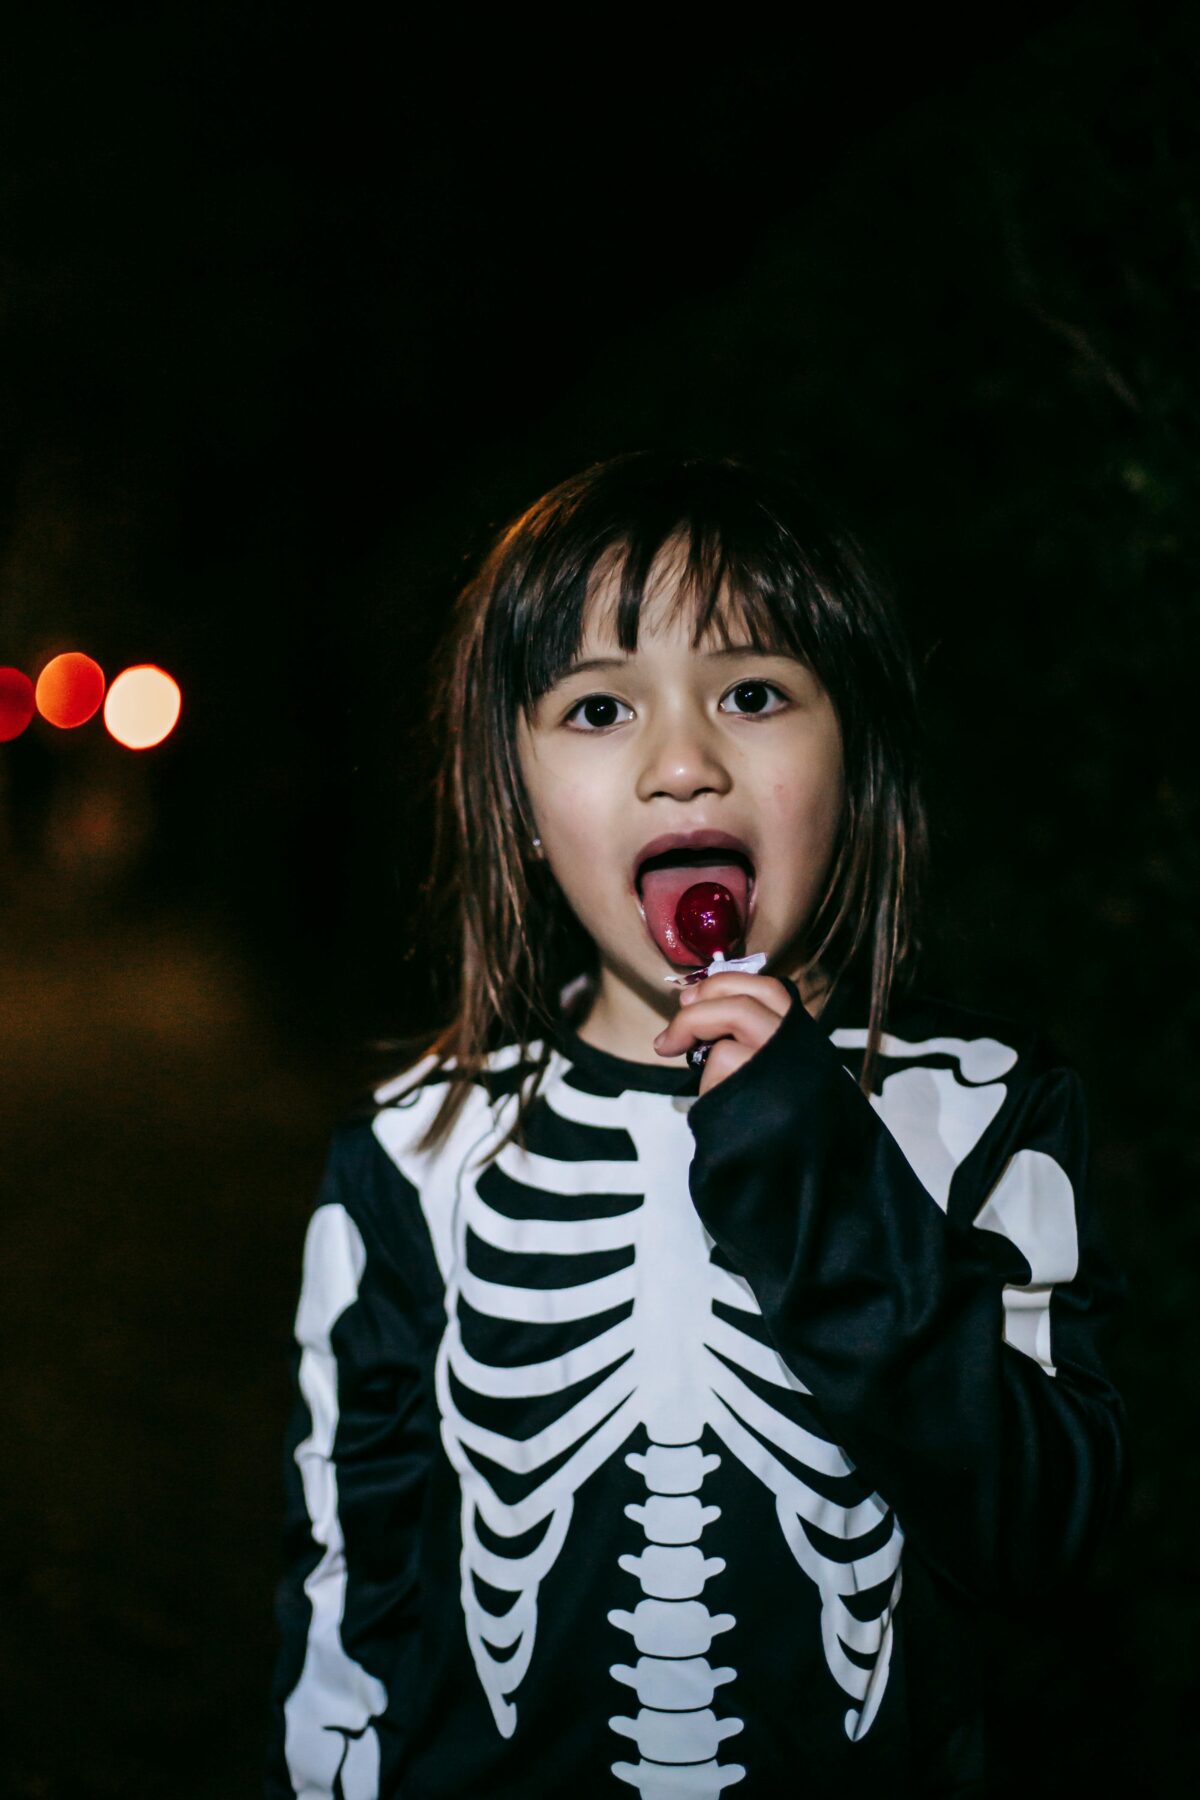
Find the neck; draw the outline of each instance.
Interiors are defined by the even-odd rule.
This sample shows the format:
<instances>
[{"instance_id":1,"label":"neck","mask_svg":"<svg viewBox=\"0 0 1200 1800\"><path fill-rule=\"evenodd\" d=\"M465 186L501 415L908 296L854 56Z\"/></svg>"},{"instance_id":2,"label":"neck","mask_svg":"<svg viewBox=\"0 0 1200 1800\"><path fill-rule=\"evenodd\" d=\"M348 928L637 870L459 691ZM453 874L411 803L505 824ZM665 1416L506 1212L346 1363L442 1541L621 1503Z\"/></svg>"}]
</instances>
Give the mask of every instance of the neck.
<instances>
[{"instance_id":1,"label":"neck","mask_svg":"<svg viewBox=\"0 0 1200 1800\"><path fill-rule=\"evenodd\" d=\"M578 1035L585 1043L625 1060L661 1067L686 1067L686 1057L662 1058L653 1051L653 1040L673 1014L677 1003L676 991L664 983L662 1001L657 1006L639 990L630 987L606 967L602 967L590 1005L583 1020L576 1027Z\"/></svg>"}]
</instances>

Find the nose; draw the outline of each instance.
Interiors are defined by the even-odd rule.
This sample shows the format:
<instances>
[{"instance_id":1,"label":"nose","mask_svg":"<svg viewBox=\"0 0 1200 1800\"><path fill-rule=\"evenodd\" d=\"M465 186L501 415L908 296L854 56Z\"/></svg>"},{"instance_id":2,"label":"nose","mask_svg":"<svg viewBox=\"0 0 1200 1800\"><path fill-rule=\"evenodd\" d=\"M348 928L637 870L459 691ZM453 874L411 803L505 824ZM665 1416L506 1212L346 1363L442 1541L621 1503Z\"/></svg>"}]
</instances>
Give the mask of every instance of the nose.
<instances>
[{"instance_id":1,"label":"nose","mask_svg":"<svg viewBox=\"0 0 1200 1800\"><path fill-rule=\"evenodd\" d=\"M723 794L729 791L732 780L713 729L700 713L690 712L666 719L643 740L643 755L636 789L639 800L647 800L660 796L685 801L707 794Z\"/></svg>"}]
</instances>

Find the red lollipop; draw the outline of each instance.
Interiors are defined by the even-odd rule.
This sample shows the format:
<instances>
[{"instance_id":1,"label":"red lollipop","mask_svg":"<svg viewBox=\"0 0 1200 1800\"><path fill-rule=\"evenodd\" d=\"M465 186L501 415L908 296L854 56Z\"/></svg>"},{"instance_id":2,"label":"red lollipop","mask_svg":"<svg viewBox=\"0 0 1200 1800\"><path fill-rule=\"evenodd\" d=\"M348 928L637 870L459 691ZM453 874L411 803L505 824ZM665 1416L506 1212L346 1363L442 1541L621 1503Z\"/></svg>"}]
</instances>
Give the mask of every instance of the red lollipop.
<instances>
[{"instance_id":1,"label":"red lollipop","mask_svg":"<svg viewBox=\"0 0 1200 1800\"><path fill-rule=\"evenodd\" d=\"M679 936L686 948L710 961L718 953L728 958L742 938L743 926L737 905L728 888L718 881L697 882L685 890L677 904L675 920Z\"/></svg>"}]
</instances>

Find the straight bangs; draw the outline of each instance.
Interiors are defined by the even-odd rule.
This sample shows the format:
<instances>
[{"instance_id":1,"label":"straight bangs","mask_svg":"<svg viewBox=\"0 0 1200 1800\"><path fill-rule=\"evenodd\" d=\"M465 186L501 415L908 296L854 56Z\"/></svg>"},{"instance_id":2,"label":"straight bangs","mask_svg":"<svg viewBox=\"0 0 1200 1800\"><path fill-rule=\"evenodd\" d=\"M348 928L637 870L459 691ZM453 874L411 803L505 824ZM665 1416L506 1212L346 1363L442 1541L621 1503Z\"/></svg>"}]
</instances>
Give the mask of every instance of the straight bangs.
<instances>
[{"instance_id":1,"label":"straight bangs","mask_svg":"<svg viewBox=\"0 0 1200 1800\"><path fill-rule=\"evenodd\" d=\"M539 554L521 574L521 594L514 601L509 642L512 707L528 712L565 675L579 654L592 596L601 578L617 576L613 633L620 648L630 654L637 648L641 618L651 580L675 588L668 617L691 616L691 645L698 648L711 632L727 648L734 642L799 658L822 680L822 615L826 604L815 569L768 514L726 484L705 495L682 483L680 492L648 494L645 508L630 509L628 493L590 496L594 503L558 521Z\"/></svg>"},{"instance_id":2,"label":"straight bangs","mask_svg":"<svg viewBox=\"0 0 1200 1800\"><path fill-rule=\"evenodd\" d=\"M436 790L434 860L424 895L452 988L448 1019L426 1055L464 1078L482 1078L492 1049L515 1043L529 1072L507 1140L519 1140L551 1057L557 1026L587 994L596 970L596 951L532 844L533 820L520 771L517 725L576 662L587 626L589 604L602 585L614 596L613 634L623 652L635 651L647 598L669 596L671 617L690 616L693 647L710 636L804 661L830 697L842 734L845 800L824 893L806 928L802 963L827 1001L842 980L861 980L870 996L868 1039L859 1084L870 1093L890 994L915 966L928 837L919 783L915 681L910 652L888 591L850 534L830 524L788 478L731 460L637 452L596 465L554 488L505 529L461 594L435 690L442 762ZM446 1140L469 1084L454 1078L422 1145L429 1150Z\"/></svg>"}]
</instances>

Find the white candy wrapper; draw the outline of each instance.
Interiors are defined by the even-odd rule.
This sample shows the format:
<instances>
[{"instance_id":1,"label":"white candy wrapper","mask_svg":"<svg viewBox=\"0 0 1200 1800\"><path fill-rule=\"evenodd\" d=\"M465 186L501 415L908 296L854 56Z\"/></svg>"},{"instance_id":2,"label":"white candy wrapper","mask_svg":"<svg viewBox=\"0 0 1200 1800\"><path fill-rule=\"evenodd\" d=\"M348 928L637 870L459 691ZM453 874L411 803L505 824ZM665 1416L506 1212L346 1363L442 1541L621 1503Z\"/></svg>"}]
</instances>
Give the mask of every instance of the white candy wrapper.
<instances>
[{"instance_id":1,"label":"white candy wrapper","mask_svg":"<svg viewBox=\"0 0 1200 1800\"><path fill-rule=\"evenodd\" d=\"M667 983L680 986L691 985L712 975L731 972L759 973L765 966L768 957L762 952L739 958L727 959L718 951L707 968L699 968L689 971L685 976L669 975L663 978Z\"/></svg>"}]
</instances>

